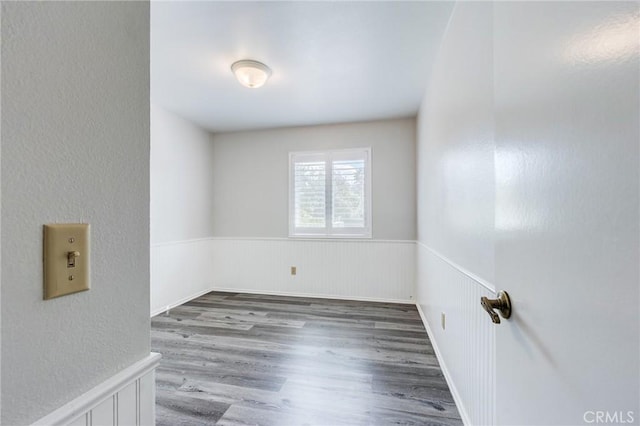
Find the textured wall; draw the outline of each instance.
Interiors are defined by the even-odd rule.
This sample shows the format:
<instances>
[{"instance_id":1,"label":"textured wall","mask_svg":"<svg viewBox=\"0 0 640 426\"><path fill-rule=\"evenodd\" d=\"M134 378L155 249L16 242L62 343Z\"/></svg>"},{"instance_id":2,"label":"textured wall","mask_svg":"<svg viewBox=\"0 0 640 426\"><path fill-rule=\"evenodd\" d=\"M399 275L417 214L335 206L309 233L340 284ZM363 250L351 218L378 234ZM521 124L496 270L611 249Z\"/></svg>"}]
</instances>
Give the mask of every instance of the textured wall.
<instances>
[{"instance_id":1,"label":"textured wall","mask_svg":"<svg viewBox=\"0 0 640 426\"><path fill-rule=\"evenodd\" d=\"M608 412L612 423L640 423L639 359L639 145L640 136L639 63L640 4L636 2L457 2L418 118L418 204L419 208L418 297L460 399L462 410L472 423L556 425L595 423L595 411ZM479 296L491 294L491 289L510 291L513 307L512 318L495 327L479 308ZM439 322L441 312L447 313L447 328L442 331ZM496 397L494 401L485 401L486 394ZM495 414L484 408L495 407Z\"/></svg>"},{"instance_id":2,"label":"textured wall","mask_svg":"<svg viewBox=\"0 0 640 426\"><path fill-rule=\"evenodd\" d=\"M594 421L588 410L625 414L612 423L631 423L626 414L633 410L634 424L640 424L639 222L640 60L640 2L525 2L496 4L494 12L494 42L496 130L496 287L511 291L515 314L508 327L497 328L496 345L497 423L502 424L581 424Z\"/></svg>"},{"instance_id":3,"label":"textured wall","mask_svg":"<svg viewBox=\"0 0 640 426\"><path fill-rule=\"evenodd\" d=\"M153 244L207 237L213 236L213 201L215 197L213 185L213 146L210 134L189 122L152 103L151 113L151 240Z\"/></svg>"},{"instance_id":4,"label":"textured wall","mask_svg":"<svg viewBox=\"0 0 640 426\"><path fill-rule=\"evenodd\" d=\"M149 354L149 4L144 2L2 2L2 253L13 253L2 259L2 423L9 425L30 423ZM49 301L42 301L42 224L52 222L89 222L92 227L92 290Z\"/></svg>"},{"instance_id":5,"label":"textured wall","mask_svg":"<svg viewBox=\"0 0 640 426\"><path fill-rule=\"evenodd\" d=\"M471 424L493 424L495 420L493 387L495 350L494 327L480 308L478 298L491 292L481 284L493 289L494 267L494 169L492 37L492 4L478 2L456 3L418 119L418 195L417 298L431 329L434 345L438 346L444 362L443 367L454 386L453 390L461 415ZM446 329L440 327L441 313L446 314Z\"/></svg>"},{"instance_id":6,"label":"textured wall","mask_svg":"<svg viewBox=\"0 0 640 426\"><path fill-rule=\"evenodd\" d=\"M492 97L493 89L491 13L491 4L478 2L474 4L457 4L445 35L427 92L421 107L418 126L418 240L488 281L493 281L494 205L494 149Z\"/></svg>"},{"instance_id":7,"label":"textured wall","mask_svg":"<svg viewBox=\"0 0 640 426\"><path fill-rule=\"evenodd\" d=\"M214 232L216 236L235 237L288 237L289 152L372 146L372 213L373 239L415 240L415 119L402 119L361 123L303 127L221 134L214 135Z\"/></svg>"}]
</instances>

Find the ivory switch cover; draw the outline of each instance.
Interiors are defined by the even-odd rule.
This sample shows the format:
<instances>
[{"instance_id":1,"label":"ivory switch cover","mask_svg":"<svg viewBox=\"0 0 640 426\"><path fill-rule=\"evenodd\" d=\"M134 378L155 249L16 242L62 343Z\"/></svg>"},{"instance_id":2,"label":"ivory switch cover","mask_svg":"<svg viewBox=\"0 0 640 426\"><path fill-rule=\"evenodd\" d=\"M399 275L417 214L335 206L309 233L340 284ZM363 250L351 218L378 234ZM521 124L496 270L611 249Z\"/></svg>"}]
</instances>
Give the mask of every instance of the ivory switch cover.
<instances>
[{"instance_id":1,"label":"ivory switch cover","mask_svg":"<svg viewBox=\"0 0 640 426\"><path fill-rule=\"evenodd\" d=\"M46 300L90 289L90 229L89 224L46 224L44 228L44 245L43 249L44 277L44 299Z\"/></svg>"}]
</instances>

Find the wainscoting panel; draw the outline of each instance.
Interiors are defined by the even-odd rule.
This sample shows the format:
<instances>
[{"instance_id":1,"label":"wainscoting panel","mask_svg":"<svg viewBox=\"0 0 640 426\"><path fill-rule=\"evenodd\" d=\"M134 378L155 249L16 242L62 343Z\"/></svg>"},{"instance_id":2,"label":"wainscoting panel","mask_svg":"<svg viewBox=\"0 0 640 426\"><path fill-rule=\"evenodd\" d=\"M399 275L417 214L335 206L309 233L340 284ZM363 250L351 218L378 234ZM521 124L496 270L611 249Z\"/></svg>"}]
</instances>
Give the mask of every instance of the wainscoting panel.
<instances>
[{"instance_id":1,"label":"wainscoting panel","mask_svg":"<svg viewBox=\"0 0 640 426\"><path fill-rule=\"evenodd\" d=\"M211 239L196 239L184 241L156 244L151 246L151 317L212 290L214 281L214 272L213 268L215 260L212 252L213 244Z\"/></svg>"},{"instance_id":2,"label":"wainscoting panel","mask_svg":"<svg viewBox=\"0 0 640 426\"><path fill-rule=\"evenodd\" d=\"M51 426L63 425L74 426L151 426L155 424L155 370L160 360L160 355L152 352L148 357L134 364L72 401L34 423L34 425Z\"/></svg>"},{"instance_id":3,"label":"wainscoting panel","mask_svg":"<svg viewBox=\"0 0 640 426\"><path fill-rule=\"evenodd\" d=\"M115 425L115 411L117 410L115 398L115 395L112 395L104 401L94 408L87 414L90 420L89 425Z\"/></svg>"},{"instance_id":4,"label":"wainscoting panel","mask_svg":"<svg viewBox=\"0 0 640 426\"><path fill-rule=\"evenodd\" d=\"M139 411L137 397L139 385L138 381L131 383L119 392L116 396L117 412L117 425L133 425L138 424L138 413Z\"/></svg>"},{"instance_id":5,"label":"wainscoting panel","mask_svg":"<svg viewBox=\"0 0 640 426\"><path fill-rule=\"evenodd\" d=\"M409 302L414 301L415 265L415 241L361 240L264 239L214 238L213 243L214 282L215 289L288 295L371 300ZM297 267L297 275L291 275L291 266Z\"/></svg>"},{"instance_id":6,"label":"wainscoting panel","mask_svg":"<svg viewBox=\"0 0 640 426\"><path fill-rule=\"evenodd\" d=\"M495 326L480 304L480 297L485 296L495 297L495 291L489 283L485 283L423 244L417 243L417 292L418 306L457 405L465 424L472 425L488 425L495 424ZM441 322L442 312L446 317L444 331Z\"/></svg>"}]
</instances>

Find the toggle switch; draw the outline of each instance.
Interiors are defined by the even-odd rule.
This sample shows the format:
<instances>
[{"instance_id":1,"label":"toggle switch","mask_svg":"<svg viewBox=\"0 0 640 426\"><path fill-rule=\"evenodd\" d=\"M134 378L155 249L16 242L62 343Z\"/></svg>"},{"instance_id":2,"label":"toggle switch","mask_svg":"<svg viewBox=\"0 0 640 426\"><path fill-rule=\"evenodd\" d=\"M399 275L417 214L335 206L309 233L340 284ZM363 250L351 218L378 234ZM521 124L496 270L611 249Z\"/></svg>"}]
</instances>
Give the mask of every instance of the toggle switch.
<instances>
[{"instance_id":1,"label":"toggle switch","mask_svg":"<svg viewBox=\"0 0 640 426\"><path fill-rule=\"evenodd\" d=\"M70 268L75 268L76 264L76 258L80 256L80 254L77 250L72 252L71 251L67 253L67 267Z\"/></svg>"},{"instance_id":2,"label":"toggle switch","mask_svg":"<svg viewBox=\"0 0 640 426\"><path fill-rule=\"evenodd\" d=\"M90 289L90 253L89 234L90 228L88 224L49 224L44 226L44 248L43 252L44 274L44 300L50 299Z\"/></svg>"}]
</instances>

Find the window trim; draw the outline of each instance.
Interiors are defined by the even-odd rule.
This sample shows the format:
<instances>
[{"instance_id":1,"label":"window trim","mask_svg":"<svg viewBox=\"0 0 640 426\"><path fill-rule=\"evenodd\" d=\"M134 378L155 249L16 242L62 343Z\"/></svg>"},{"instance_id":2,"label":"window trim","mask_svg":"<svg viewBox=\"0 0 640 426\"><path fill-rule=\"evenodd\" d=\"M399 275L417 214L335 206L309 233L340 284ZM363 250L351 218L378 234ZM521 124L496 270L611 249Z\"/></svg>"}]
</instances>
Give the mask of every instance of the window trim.
<instances>
[{"instance_id":1,"label":"window trim","mask_svg":"<svg viewBox=\"0 0 640 426\"><path fill-rule=\"evenodd\" d=\"M289 152L289 170L288 174L289 184L289 238L312 239L372 239L372 150L370 146L360 148L334 149L307 151L295 151ZM340 156L351 153L366 153L364 187L365 207L365 228L359 228L333 228L330 214L333 207L331 180L331 173L327 173L327 179L329 186L325 188L325 199L328 206L326 210L329 214L326 217L326 226L321 228L295 228L295 193L294 158L304 156L324 156L328 163L332 163L334 154ZM344 232L336 233L332 231L339 229Z\"/></svg>"}]
</instances>

